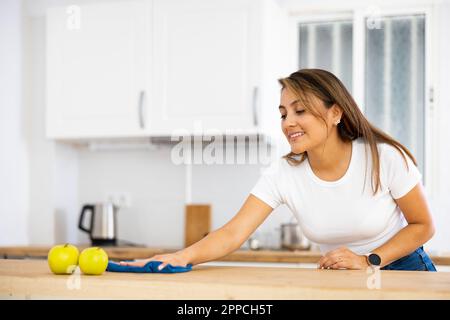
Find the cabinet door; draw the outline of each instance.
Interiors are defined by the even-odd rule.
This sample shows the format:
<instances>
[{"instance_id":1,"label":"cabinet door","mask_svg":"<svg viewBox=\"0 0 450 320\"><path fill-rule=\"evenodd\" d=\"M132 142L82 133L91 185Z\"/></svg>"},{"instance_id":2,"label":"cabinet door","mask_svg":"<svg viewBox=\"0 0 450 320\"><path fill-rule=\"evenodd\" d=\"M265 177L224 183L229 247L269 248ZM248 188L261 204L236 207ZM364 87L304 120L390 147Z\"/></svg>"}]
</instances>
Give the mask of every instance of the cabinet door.
<instances>
[{"instance_id":1,"label":"cabinet door","mask_svg":"<svg viewBox=\"0 0 450 320\"><path fill-rule=\"evenodd\" d=\"M145 116L145 93L146 51L150 42L147 36L149 32L146 20L149 15L147 1L128 1L126 2L114 2L52 8L47 11L47 136L55 138L67 138L133 136L144 134L146 129Z\"/></svg>"},{"instance_id":2,"label":"cabinet door","mask_svg":"<svg viewBox=\"0 0 450 320\"><path fill-rule=\"evenodd\" d=\"M154 46L152 88L153 99L150 119L151 129L154 134L170 135L175 130L187 130L191 132L199 129L236 130L254 130L257 126L256 106L258 93L257 78L259 55L258 48L259 34L257 1L245 0L190 0L186 1L172 0L155 0L153 10L153 32Z\"/></svg>"}]
</instances>

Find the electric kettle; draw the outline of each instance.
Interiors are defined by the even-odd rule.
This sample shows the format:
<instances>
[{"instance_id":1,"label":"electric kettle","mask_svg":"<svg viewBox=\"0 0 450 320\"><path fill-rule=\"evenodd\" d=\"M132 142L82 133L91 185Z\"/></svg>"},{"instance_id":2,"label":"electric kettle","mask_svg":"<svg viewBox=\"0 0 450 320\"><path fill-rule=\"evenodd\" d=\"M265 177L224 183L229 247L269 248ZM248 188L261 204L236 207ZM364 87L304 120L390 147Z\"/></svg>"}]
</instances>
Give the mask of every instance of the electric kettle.
<instances>
[{"instance_id":1,"label":"electric kettle","mask_svg":"<svg viewBox=\"0 0 450 320\"><path fill-rule=\"evenodd\" d=\"M119 208L110 202L105 202L106 203L88 204L83 206L80 214L78 227L83 231L88 233L91 239L92 245L117 245L117 213ZM89 225L85 226L86 212L90 212Z\"/></svg>"}]
</instances>

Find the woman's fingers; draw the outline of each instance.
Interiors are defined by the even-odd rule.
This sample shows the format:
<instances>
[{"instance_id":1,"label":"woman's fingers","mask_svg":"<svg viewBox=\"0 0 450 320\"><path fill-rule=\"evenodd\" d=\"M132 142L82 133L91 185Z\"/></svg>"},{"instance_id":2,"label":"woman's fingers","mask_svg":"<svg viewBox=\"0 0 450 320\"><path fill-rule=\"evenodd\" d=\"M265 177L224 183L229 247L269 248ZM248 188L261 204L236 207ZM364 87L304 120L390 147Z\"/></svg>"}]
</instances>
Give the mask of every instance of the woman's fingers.
<instances>
[{"instance_id":1,"label":"woman's fingers","mask_svg":"<svg viewBox=\"0 0 450 320\"><path fill-rule=\"evenodd\" d=\"M328 258L325 254L325 256L322 256L319 261L318 264L318 268L321 269L323 268L325 262L326 262Z\"/></svg>"},{"instance_id":2,"label":"woman's fingers","mask_svg":"<svg viewBox=\"0 0 450 320\"><path fill-rule=\"evenodd\" d=\"M146 259L133 261L120 261L120 265L131 266L137 266L141 267L143 266L150 261L156 260L155 259L156 256Z\"/></svg>"},{"instance_id":3,"label":"woman's fingers","mask_svg":"<svg viewBox=\"0 0 450 320\"><path fill-rule=\"evenodd\" d=\"M319 261L319 267L317 268L321 269L325 268L326 269L330 268L337 263L341 263L342 266L343 258L334 253L330 253L322 257Z\"/></svg>"},{"instance_id":4,"label":"woman's fingers","mask_svg":"<svg viewBox=\"0 0 450 320\"><path fill-rule=\"evenodd\" d=\"M350 250L344 247L331 251L326 254L319 260L318 267L320 269L350 269L355 270L364 269L365 265L362 261L364 256L358 255Z\"/></svg>"},{"instance_id":5,"label":"woman's fingers","mask_svg":"<svg viewBox=\"0 0 450 320\"><path fill-rule=\"evenodd\" d=\"M340 261L342 262L337 262L329 267L331 268L329 269L333 269L335 270L339 269L346 268L346 266L345 262L344 262Z\"/></svg>"},{"instance_id":6,"label":"woman's fingers","mask_svg":"<svg viewBox=\"0 0 450 320\"><path fill-rule=\"evenodd\" d=\"M330 258L330 253L328 253L321 257L320 261L319 259L319 264L318 268L321 269L326 268L328 266Z\"/></svg>"},{"instance_id":7,"label":"woman's fingers","mask_svg":"<svg viewBox=\"0 0 450 320\"><path fill-rule=\"evenodd\" d=\"M145 260L140 260L136 261L122 261L121 260L120 265L129 266L143 266L149 261Z\"/></svg>"},{"instance_id":8,"label":"woman's fingers","mask_svg":"<svg viewBox=\"0 0 450 320\"><path fill-rule=\"evenodd\" d=\"M322 256L318 263L318 267L319 269L326 268L330 268L335 264L344 260L344 257L346 257L348 253L348 249L344 247L339 248L331 251ZM341 269L343 264L341 263Z\"/></svg>"},{"instance_id":9,"label":"woman's fingers","mask_svg":"<svg viewBox=\"0 0 450 320\"><path fill-rule=\"evenodd\" d=\"M334 265L341 262L342 261L341 258L338 257L334 255L330 256L329 258L324 265L324 267L329 268L330 268Z\"/></svg>"},{"instance_id":10,"label":"woman's fingers","mask_svg":"<svg viewBox=\"0 0 450 320\"><path fill-rule=\"evenodd\" d=\"M167 254L165 255L156 255L150 258L144 260L130 261L122 261L121 260L120 265L131 266L143 266L150 261L158 261L162 263L158 266L158 270L162 270L164 268L169 264L173 266L186 266L187 264L186 262L181 260L176 256L172 254Z\"/></svg>"},{"instance_id":11,"label":"woman's fingers","mask_svg":"<svg viewBox=\"0 0 450 320\"><path fill-rule=\"evenodd\" d=\"M331 258L326 258L323 262L321 266L322 269L327 269L332 265L335 263L332 259L331 261Z\"/></svg>"},{"instance_id":12,"label":"woman's fingers","mask_svg":"<svg viewBox=\"0 0 450 320\"><path fill-rule=\"evenodd\" d=\"M169 264L174 267L178 266L185 267L187 266L187 263L178 259L177 259L172 256L167 256L169 257L161 258L159 261L163 262L158 266L158 270L161 270Z\"/></svg>"},{"instance_id":13,"label":"woman's fingers","mask_svg":"<svg viewBox=\"0 0 450 320\"><path fill-rule=\"evenodd\" d=\"M120 265L129 266L143 266L150 261L154 261L161 262L158 266L159 271L164 269L167 265L178 266L182 266L186 267L188 263L182 256L176 253L168 253L170 254L166 254L156 255L150 258L144 260L130 261L122 261L121 260Z\"/></svg>"}]
</instances>

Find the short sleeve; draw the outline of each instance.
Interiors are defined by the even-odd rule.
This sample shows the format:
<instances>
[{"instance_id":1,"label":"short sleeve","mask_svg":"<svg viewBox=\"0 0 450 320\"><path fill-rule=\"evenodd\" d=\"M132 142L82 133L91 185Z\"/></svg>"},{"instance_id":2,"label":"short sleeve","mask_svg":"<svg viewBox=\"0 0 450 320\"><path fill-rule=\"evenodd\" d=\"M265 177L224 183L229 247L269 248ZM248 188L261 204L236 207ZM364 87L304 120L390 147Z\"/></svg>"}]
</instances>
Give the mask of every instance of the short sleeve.
<instances>
[{"instance_id":1,"label":"short sleeve","mask_svg":"<svg viewBox=\"0 0 450 320\"><path fill-rule=\"evenodd\" d=\"M281 205L283 202L280 189L280 162L274 162L266 169L264 171L250 193L252 194L267 204L274 209Z\"/></svg>"},{"instance_id":2,"label":"short sleeve","mask_svg":"<svg viewBox=\"0 0 450 320\"><path fill-rule=\"evenodd\" d=\"M380 161L381 169L386 175L386 181L391 194L394 199L398 199L404 196L416 186L421 181L422 175L409 156L405 152L401 151L406 158L407 166L404 158L396 148L390 145L386 145L382 153Z\"/></svg>"}]
</instances>

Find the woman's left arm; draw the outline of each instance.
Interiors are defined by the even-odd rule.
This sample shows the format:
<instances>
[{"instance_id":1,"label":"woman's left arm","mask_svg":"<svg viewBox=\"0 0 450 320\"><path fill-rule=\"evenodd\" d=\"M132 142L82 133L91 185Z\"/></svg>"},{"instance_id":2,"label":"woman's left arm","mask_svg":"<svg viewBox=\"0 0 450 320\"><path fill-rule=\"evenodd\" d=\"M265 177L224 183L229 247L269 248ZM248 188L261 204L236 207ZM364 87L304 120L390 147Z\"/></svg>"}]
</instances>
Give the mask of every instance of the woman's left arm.
<instances>
[{"instance_id":1,"label":"woman's left arm","mask_svg":"<svg viewBox=\"0 0 450 320\"><path fill-rule=\"evenodd\" d=\"M402 229L386 243L371 252L378 254L381 258L381 267L387 265L396 260L409 254L428 241L433 236L435 231L431 213L427 203L422 184L420 182L404 196L395 200L405 217L408 223L406 227ZM368 266L365 255L358 255L347 248L343 247L329 252L320 259L318 265L319 268L341 269L364 269Z\"/></svg>"}]
</instances>

